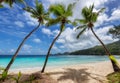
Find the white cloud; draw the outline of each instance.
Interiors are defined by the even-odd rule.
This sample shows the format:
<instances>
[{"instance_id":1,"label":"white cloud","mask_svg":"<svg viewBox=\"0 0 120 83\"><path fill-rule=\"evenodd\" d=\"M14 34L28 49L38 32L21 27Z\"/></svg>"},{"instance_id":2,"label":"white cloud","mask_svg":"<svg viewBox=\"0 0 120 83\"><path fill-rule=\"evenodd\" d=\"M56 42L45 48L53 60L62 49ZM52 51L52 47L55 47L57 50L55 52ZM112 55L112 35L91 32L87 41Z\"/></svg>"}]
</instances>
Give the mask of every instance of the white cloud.
<instances>
[{"instance_id":1,"label":"white cloud","mask_svg":"<svg viewBox=\"0 0 120 83\"><path fill-rule=\"evenodd\" d=\"M18 26L22 28L23 26L24 28L24 23L20 21L15 21L14 23Z\"/></svg>"},{"instance_id":2,"label":"white cloud","mask_svg":"<svg viewBox=\"0 0 120 83\"><path fill-rule=\"evenodd\" d=\"M32 16L31 18L31 14L27 12L24 12L23 15L24 15L26 20L28 24L29 25L34 26L38 25L38 22L36 18L35 20Z\"/></svg>"},{"instance_id":3,"label":"white cloud","mask_svg":"<svg viewBox=\"0 0 120 83\"><path fill-rule=\"evenodd\" d=\"M27 44L24 44L22 50L21 48L20 54L31 54L32 52L32 46Z\"/></svg>"},{"instance_id":4,"label":"white cloud","mask_svg":"<svg viewBox=\"0 0 120 83\"><path fill-rule=\"evenodd\" d=\"M10 53L14 53L16 51L14 49L10 49Z\"/></svg>"},{"instance_id":5,"label":"white cloud","mask_svg":"<svg viewBox=\"0 0 120 83\"><path fill-rule=\"evenodd\" d=\"M42 28L42 33L43 33L49 36L56 36L59 32L59 30L55 30L51 31L50 29L46 28Z\"/></svg>"},{"instance_id":6,"label":"white cloud","mask_svg":"<svg viewBox=\"0 0 120 83\"><path fill-rule=\"evenodd\" d=\"M59 30L55 30L51 32L54 34L55 35L59 33Z\"/></svg>"},{"instance_id":7,"label":"white cloud","mask_svg":"<svg viewBox=\"0 0 120 83\"><path fill-rule=\"evenodd\" d=\"M108 21L108 15L104 13L102 14L100 14L98 18L96 23L95 24L94 23L95 27L97 27Z\"/></svg>"},{"instance_id":8,"label":"white cloud","mask_svg":"<svg viewBox=\"0 0 120 83\"><path fill-rule=\"evenodd\" d=\"M24 43L23 50L29 50L33 47L31 45L25 44Z\"/></svg>"},{"instance_id":9,"label":"white cloud","mask_svg":"<svg viewBox=\"0 0 120 83\"><path fill-rule=\"evenodd\" d=\"M42 32L47 35L52 35L52 34L51 30L46 28L42 28Z\"/></svg>"},{"instance_id":10,"label":"white cloud","mask_svg":"<svg viewBox=\"0 0 120 83\"><path fill-rule=\"evenodd\" d=\"M89 48L97 45L100 45L99 41L98 41L90 30L88 30L82 35L81 35L79 39L76 39L76 37L79 32L80 31L75 31L75 30L68 27L69 28L65 28L67 29L62 33L60 37L57 41L57 43L62 44L59 48L64 48L66 52L67 51L73 51L83 49ZM113 41L117 41L115 40L113 40L111 36L109 35L107 35L107 33L109 29L110 28L113 26L108 26L106 27L101 28L97 29L94 29L94 30L98 36L105 44L113 42Z\"/></svg>"},{"instance_id":11,"label":"white cloud","mask_svg":"<svg viewBox=\"0 0 120 83\"><path fill-rule=\"evenodd\" d=\"M52 52L55 53L62 51L55 45L54 45L52 49L53 49Z\"/></svg>"},{"instance_id":12,"label":"white cloud","mask_svg":"<svg viewBox=\"0 0 120 83\"><path fill-rule=\"evenodd\" d=\"M116 9L114 9L112 13L110 18L107 20L110 21L119 20L120 18L120 8Z\"/></svg>"},{"instance_id":13,"label":"white cloud","mask_svg":"<svg viewBox=\"0 0 120 83\"><path fill-rule=\"evenodd\" d=\"M41 41L39 38L35 38L34 40L33 38L33 42L38 43L42 42Z\"/></svg>"},{"instance_id":14,"label":"white cloud","mask_svg":"<svg viewBox=\"0 0 120 83\"><path fill-rule=\"evenodd\" d=\"M96 45L100 45L99 41L95 38L91 31L87 31L80 37L81 38L77 40L76 37L79 32L80 31L75 31L75 30L70 28L66 28L66 30L62 33L60 37L57 41L57 43L62 44L62 45L58 47L61 48L65 49L65 51L72 51L80 49L84 49L95 46ZM73 10L73 17L69 19L74 20L76 18L82 18L81 11L83 7L91 5L94 3L95 7L94 11L98 11L99 8L104 8L102 7L108 8L104 6L106 5L105 4L110 2L111 1L113 0L78 0L78 3L77 1L76 5ZM98 28L100 29L95 29L96 34L101 38L104 43L109 43L113 42L113 40L111 36L106 34L108 30L111 26L106 26L108 27ZM108 22L108 15L104 12L105 13L101 14L100 15L98 18L97 22L95 23L95 27L97 27L101 25L106 22ZM47 0L49 3L50 4L62 3L66 5L67 5L74 2L75 1L77 0Z\"/></svg>"}]
</instances>

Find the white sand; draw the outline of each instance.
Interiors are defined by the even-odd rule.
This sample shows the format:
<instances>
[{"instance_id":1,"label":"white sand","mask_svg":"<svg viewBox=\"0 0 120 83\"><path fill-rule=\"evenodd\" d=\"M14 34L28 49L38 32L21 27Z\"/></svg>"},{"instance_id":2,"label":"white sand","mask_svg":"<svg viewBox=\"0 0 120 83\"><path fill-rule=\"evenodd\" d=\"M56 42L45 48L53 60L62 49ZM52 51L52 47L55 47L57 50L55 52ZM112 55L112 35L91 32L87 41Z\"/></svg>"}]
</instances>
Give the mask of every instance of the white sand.
<instances>
[{"instance_id":1,"label":"white sand","mask_svg":"<svg viewBox=\"0 0 120 83\"><path fill-rule=\"evenodd\" d=\"M54 79L58 81L58 83L105 83L102 81L106 81L105 76L108 74L113 72L112 66L110 61L103 61L105 62L101 62L86 64L74 65L70 66L56 67L52 67L54 68L47 67L45 72L49 74L50 74L50 76ZM11 70L10 73L15 73L19 71L21 71L23 73L29 74L35 72L40 71L40 68L33 68L31 69L23 69L15 70Z\"/></svg>"}]
</instances>

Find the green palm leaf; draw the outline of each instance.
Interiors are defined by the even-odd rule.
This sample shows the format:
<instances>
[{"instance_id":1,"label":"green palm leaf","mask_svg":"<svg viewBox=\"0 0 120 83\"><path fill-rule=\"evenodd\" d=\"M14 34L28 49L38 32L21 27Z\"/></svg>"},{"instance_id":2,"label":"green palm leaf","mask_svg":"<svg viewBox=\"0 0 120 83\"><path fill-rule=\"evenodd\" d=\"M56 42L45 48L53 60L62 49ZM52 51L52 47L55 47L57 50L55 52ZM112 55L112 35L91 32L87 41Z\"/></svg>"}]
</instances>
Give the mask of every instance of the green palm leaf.
<instances>
[{"instance_id":1,"label":"green palm leaf","mask_svg":"<svg viewBox=\"0 0 120 83\"><path fill-rule=\"evenodd\" d=\"M69 4L66 11L65 16L72 16L72 10L74 6L74 4Z\"/></svg>"},{"instance_id":2,"label":"green palm leaf","mask_svg":"<svg viewBox=\"0 0 120 83\"><path fill-rule=\"evenodd\" d=\"M49 19L47 24L45 25L48 27L52 25L54 25L60 22L60 18L55 18L57 19Z\"/></svg>"},{"instance_id":3,"label":"green palm leaf","mask_svg":"<svg viewBox=\"0 0 120 83\"><path fill-rule=\"evenodd\" d=\"M88 21L84 19L80 19L79 22L83 24L86 24L87 22Z\"/></svg>"},{"instance_id":4,"label":"green palm leaf","mask_svg":"<svg viewBox=\"0 0 120 83\"><path fill-rule=\"evenodd\" d=\"M44 24L44 20L48 20L49 16L49 13L48 13L44 11L44 7L43 7L42 3L39 3L38 0L35 1L36 5L35 8L27 6L27 7L23 9L25 10L30 13L31 13L31 17L38 19L39 22L41 22L41 24Z\"/></svg>"},{"instance_id":5,"label":"green palm leaf","mask_svg":"<svg viewBox=\"0 0 120 83\"><path fill-rule=\"evenodd\" d=\"M91 22L93 22L93 23L97 21L98 15L96 12L93 12L91 16Z\"/></svg>"},{"instance_id":6,"label":"green palm leaf","mask_svg":"<svg viewBox=\"0 0 120 83\"><path fill-rule=\"evenodd\" d=\"M38 14L42 14L44 11L44 9L42 3L38 3L38 0L36 0L36 12L37 10Z\"/></svg>"},{"instance_id":7,"label":"green palm leaf","mask_svg":"<svg viewBox=\"0 0 120 83\"><path fill-rule=\"evenodd\" d=\"M76 38L78 39L80 36L81 35L83 34L87 27L83 29L81 30L83 31L80 31Z\"/></svg>"},{"instance_id":8,"label":"green palm leaf","mask_svg":"<svg viewBox=\"0 0 120 83\"><path fill-rule=\"evenodd\" d=\"M104 12L105 10L105 8L103 8L99 10L98 13L98 14Z\"/></svg>"},{"instance_id":9,"label":"green palm leaf","mask_svg":"<svg viewBox=\"0 0 120 83\"><path fill-rule=\"evenodd\" d=\"M92 13L93 12L94 4L93 5L89 7L90 12Z\"/></svg>"},{"instance_id":10,"label":"green palm leaf","mask_svg":"<svg viewBox=\"0 0 120 83\"><path fill-rule=\"evenodd\" d=\"M83 26L79 26L75 29L77 30L78 29L82 29L87 27L87 25L81 25Z\"/></svg>"},{"instance_id":11,"label":"green palm leaf","mask_svg":"<svg viewBox=\"0 0 120 83\"><path fill-rule=\"evenodd\" d=\"M18 2L19 3L23 3L24 0L4 0L5 3L9 4L10 7L12 7L12 4Z\"/></svg>"},{"instance_id":12,"label":"green palm leaf","mask_svg":"<svg viewBox=\"0 0 120 83\"><path fill-rule=\"evenodd\" d=\"M55 5L51 5L49 9L49 11L54 13L55 16L59 16L63 14L64 12L65 14L65 6L61 4L57 4Z\"/></svg>"}]
</instances>

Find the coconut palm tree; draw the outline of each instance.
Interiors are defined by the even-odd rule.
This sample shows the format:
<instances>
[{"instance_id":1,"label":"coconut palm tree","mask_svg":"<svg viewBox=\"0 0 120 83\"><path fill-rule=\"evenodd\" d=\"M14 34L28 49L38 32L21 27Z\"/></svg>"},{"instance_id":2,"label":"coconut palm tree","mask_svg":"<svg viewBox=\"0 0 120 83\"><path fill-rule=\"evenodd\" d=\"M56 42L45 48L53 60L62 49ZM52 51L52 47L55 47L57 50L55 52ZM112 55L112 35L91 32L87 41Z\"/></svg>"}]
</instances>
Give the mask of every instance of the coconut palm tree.
<instances>
[{"instance_id":1,"label":"coconut palm tree","mask_svg":"<svg viewBox=\"0 0 120 83\"><path fill-rule=\"evenodd\" d=\"M112 34L113 38L118 38L120 41L120 25L116 25L118 26L114 25L114 28L110 28L109 31L110 34Z\"/></svg>"},{"instance_id":2,"label":"coconut palm tree","mask_svg":"<svg viewBox=\"0 0 120 83\"><path fill-rule=\"evenodd\" d=\"M41 72L42 74L44 71L46 66L50 53L51 50L54 44L64 30L65 29L65 25L69 23L71 23L69 19L68 21L68 17L72 16L72 9L74 4L69 4L67 8L64 8L66 7L62 4L54 4L56 5L51 5L49 9L50 12L54 14L55 18L51 19L49 19L49 23L48 21L47 26L49 26L54 25L59 23L60 25L60 31L57 35L53 40L48 50L44 64L44 65Z\"/></svg>"},{"instance_id":3,"label":"coconut palm tree","mask_svg":"<svg viewBox=\"0 0 120 83\"><path fill-rule=\"evenodd\" d=\"M103 12L105 8L100 9L98 12L93 12L94 5L90 6L88 9L88 7L84 7L82 10L82 15L84 19L80 19L78 20L77 18L77 22L78 21L84 25L78 27L77 29L81 29L81 30L77 36L78 39L80 35L86 31L86 29L90 29L94 35L99 41L102 45L107 55L108 55L111 62L113 66L114 71L117 72L115 71L120 71L120 67L114 56L112 55L111 54L104 44L101 40L96 34L93 29L94 25L94 24L97 20L97 18L101 12Z\"/></svg>"},{"instance_id":4,"label":"coconut palm tree","mask_svg":"<svg viewBox=\"0 0 120 83\"><path fill-rule=\"evenodd\" d=\"M36 26L38 27L35 27L31 32L30 31L28 35L26 35L18 47L15 53L7 66L4 71L4 72L8 72L9 69L13 63L19 52L21 48L25 42L33 33L34 32L40 27L40 24L44 24L44 20L47 20L48 16L48 15L47 11L46 13L42 4L43 3L38 3L38 1L36 0L36 7L35 8L29 7L24 8L24 10L25 10L30 13L31 13L31 16L37 19L38 19L38 23L40 23Z\"/></svg>"}]
</instances>

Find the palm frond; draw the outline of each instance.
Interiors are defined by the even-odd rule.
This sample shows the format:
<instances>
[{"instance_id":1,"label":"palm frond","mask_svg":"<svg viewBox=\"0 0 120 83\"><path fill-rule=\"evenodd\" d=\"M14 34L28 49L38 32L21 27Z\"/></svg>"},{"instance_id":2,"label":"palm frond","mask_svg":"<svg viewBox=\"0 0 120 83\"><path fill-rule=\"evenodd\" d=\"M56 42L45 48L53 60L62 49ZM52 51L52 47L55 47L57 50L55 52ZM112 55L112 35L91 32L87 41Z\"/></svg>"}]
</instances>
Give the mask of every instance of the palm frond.
<instances>
[{"instance_id":1,"label":"palm frond","mask_svg":"<svg viewBox=\"0 0 120 83\"><path fill-rule=\"evenodd\" d=\"M57 19L49 19L47 24L45 25L48 27L56 24L60 22L60 18L55 18Z\"/></svg>"},{"instance_id":2,"label":"palm frond","mask_svg":"<svg viewBox=\"0 0 120 83\"><path fill-rule=\"evenodd\" d=\"M80 29L87 28L87 25L81 25L83 26L79 26L74 30Z\"/></svg>"},{"instance_id":3,"label":"palm frond","mask_svg":"<svg viewBox=\"0 0 120 83\"><path fill-rule=\"evenodd\" d=\"M98 14L104 12L105 10L105 8L101 8L98 12Z\"/></svg>"},{"instance_id":4,"label":"palm frond","mask_svg":"<svg viewBox=\"0 0 120 83\"><path fill-rule=\"evenodd\" d=\"M75 4L69 4L65 13L66 16L72 16L72 10Z\"/></svg>"},{"instance_id":5,"label":"palm frond","mask_svg":"<svg viewBox=\"0 0 120 83\"><path fill-rule=\"evenodd\" d=\"M71 20L67 20L66 23L71 24L74 26L77 26L77 22L75 21L72 22Z\"/></svg>"},{"instance_id":6,"label":"palm frond","mask_svg":"<svg viewBox=\"0 0 120 83\"><path fill-rule=\"evenodd\" d=\"M84 29L81 30L83 31L80 31L76 38L78 39L80 36L81 35L83 34L86 29L85 27Z\"/></svg>"},{"instance_id":7,"label":"palm frond","mask_svg":"<svg viewBox=\"0 0 120 83\"><path fill-rule=\"evenodd\" d=\"M94 4L93 5L89 7L90 12L92 13L93 12Z\"/></svg>"},{"instance_id":8,"label":"palm frond","mask_svg":"<svg viewBox=\"0 0 120 83\"><path fill-rule=\"evenodd\" d=\"M98 17L98 14L95 12L93 12L91 16L91 22L96 22Z\"/></svg>"},{"instance_id":9,"label":"palm frond","mask_svg":"<svg viewBox=\"0 0 120 83\"><path fill-rule=\"evenodd\" d=\"M23 3L25 7L28 7L28 4L24 1L26 0L18 0L19 3Z\"/></svg>"},{"instance_id":10,"label":"palm frond","mask_svg":"<svg viewBox=\"0 0 120 83\"><path fill-rule=\"evenodd\" d=\"M14 0L4 0L5 3L9 4L10 7L12 7L12 4L16 1Z\"/></svg>"},{"instance_id":11,"label":"palm frond","mask_svg":"<svg viewBox=\"0 0 120 83\"><path fill-rule=\"evenodd\" d=\"M85 19L75 19L75 22L78 22L82 24L86 24L88 21Z\"/></svg>"},{"instance_id":12,"label":"palm frond","mask_svg":"<svg viewBox=\"0 0 120 83\"><path fill-rule=\"evenodd\" d=\"M88 7L84 7L82 10L82 15L86 20L90 20L91 11Z\"/></svg>"},{"instance_id":13,"label":"palm frond","mask_svg":"<svg viewBox=\"0 0 120 83\"><path fill-rule=\"evenodd\" d=\"M42 14L44 11L44 9L42 3L38 3L38 0L36 0L36 12L37 10L38 14Z\"/></svg>"},{"instance_id":14,"label":"palm frond","mask_svg":"<svg viewBox=\"0 0 120 83\"><path fill-rule=\"evenodd\" d=\"M43 18L46 20L49 20L49 12L43 14Z\"/></svg>"},{"instance_id":15,"label":"palm frond","mask_svg":"<svg viewBox=\"0 0 120 83\"><path fill-rule=\"evenodd\" d=\"M25 8L22 9L32 14L30 15L35 18L37 18L39 14L38 13L34 8L28 6Z\"/></svg>"},{"instance_id":16,"label":"palm frond","mask_svg":"<svg viewBox=\"0 0 120 83\"><path fill-rule=\"evenodd\" d=\"M87 22L87 20L81 19L78 21L83 24L86 24Z\"/></svg>"},{"instance_id":17,"label":"palm frond","mask_svg":"<svg viewBox=\"0 0 120 83\"><path fill-rule=\"evenodd\" d=\"M22 3L24 1L22 0L4 0L5 3L9 4L10 7L12 7L12 4L18 2L18 3Z\"/></svg>"},{"instance_id":18,"label":"palm frond","mask_svg":"<svg viewBox=\"0 0 120 83\"><path fill-rule=\"evenodd\" d=\"M65 14L65 6L61 4L57 4L55 5L51 5L49 9L50 12L54 13L55 16L59 16L63 14L64 12Z\"/></svg>"}]
</instances>

